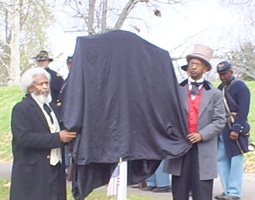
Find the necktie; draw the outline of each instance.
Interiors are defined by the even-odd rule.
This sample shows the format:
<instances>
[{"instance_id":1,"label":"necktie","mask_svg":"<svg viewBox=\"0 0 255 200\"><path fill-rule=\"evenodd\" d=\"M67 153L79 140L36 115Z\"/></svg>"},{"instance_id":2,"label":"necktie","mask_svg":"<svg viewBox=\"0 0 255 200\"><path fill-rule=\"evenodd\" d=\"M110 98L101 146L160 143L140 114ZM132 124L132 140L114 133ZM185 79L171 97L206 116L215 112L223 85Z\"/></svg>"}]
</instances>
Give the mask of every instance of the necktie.
<instances>
[{"instance_id":1,"label":"necktie","mask_svg":"<svg viewBox=\"0 0 255 200\"><path fill-rule=\"evenodd\" d=\"M53 124L53 118L51 114L52 111L50 107L45 103L44 102L43 107L44 109L49 116L52 124Z\"/></svg>"},{"instance_id":2,"label":"necktie","mask_svg":"<svg viewBox=\"0 0 255 200\"><path fill-rule=\"evenodd\" d=\"M191 90L191 94L194 95L198 94L198 93L199 89L198 91L199 86L203 84L203 82L191 82L192 87Z\"/></svg>"}]
</instances>

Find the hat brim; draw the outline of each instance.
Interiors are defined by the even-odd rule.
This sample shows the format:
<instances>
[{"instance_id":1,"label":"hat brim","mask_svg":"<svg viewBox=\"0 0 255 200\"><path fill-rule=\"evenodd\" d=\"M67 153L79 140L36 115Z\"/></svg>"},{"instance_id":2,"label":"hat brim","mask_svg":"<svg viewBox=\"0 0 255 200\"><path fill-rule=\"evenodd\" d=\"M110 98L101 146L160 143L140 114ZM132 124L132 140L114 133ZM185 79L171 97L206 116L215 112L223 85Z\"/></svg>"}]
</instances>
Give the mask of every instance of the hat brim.
<instances>
[{"instance_id":1,"label":"hat brim","mask_svg":"<svg viewBox=\"0 0 255 200\"><path fill-rule=\"evenodd\" d=\"M185 71L187 71L188 64L181 66L181 69Z\"/></svg>"},{"instance_id":2,"label":"hat brim","mask_svg":"<svg viewBox=\"0 0 255 200\"><path fill-rule=\"evenodd\" d=\"M217 73L222 74L227 73L225 72L232 71L233 72L232 68L230 68L220 71L217 70Z\"/></svg>"},{"instance_id":3,"label":"hat brim","mask_svg":"<svg viewBox=\"0 0 255 200\"><path fill-rule=\"evenodd\" d=\"M208 70L209 72L212 68L211 64L207 61L208 60L201 55L197 54L190 54L186 56L187 61L188 63L191 58L196 58L200 60L205 63L208 68L207 72ZM184 66L186 65L182 66L182 69L185 71L187 71L187 68L188 64L185 68Z\"/></svg>"},{"instance_id":4,"label":"hat brim","mask_svg":"<svg viewBox=\"0 0 255 200\"><path fill-rule=\"evenodd\" d=\"M51 62L54 60L51 58L35 58L37 57L33 58L37 61L42 61L49 60L47 61Z\"/></svg>"}]
</instances>

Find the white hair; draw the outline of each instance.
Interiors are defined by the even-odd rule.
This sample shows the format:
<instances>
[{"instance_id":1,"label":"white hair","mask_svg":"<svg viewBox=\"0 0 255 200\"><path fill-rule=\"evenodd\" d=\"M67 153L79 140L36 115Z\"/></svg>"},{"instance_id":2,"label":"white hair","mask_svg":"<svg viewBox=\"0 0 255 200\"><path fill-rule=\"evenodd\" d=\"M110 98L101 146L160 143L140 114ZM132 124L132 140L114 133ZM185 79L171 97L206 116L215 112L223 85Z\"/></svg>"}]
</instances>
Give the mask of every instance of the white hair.
<instances>
[{"instance_id":1,"label":"white hair","mask_svg":"<svg viewBox=\"0 0 255 200\"><path fill-rule=\"evenodd\" d=\"M42 74L46 76L50 83L51 78L49 73L44 69L40 67L33 67L35 68L31 68L24 72L25 73L21 76L20 85L22 91L27 94L28 93L28 88L32 86L34 81L33 77L37 75L38 75Z\"/></svg>"}]
</instances>

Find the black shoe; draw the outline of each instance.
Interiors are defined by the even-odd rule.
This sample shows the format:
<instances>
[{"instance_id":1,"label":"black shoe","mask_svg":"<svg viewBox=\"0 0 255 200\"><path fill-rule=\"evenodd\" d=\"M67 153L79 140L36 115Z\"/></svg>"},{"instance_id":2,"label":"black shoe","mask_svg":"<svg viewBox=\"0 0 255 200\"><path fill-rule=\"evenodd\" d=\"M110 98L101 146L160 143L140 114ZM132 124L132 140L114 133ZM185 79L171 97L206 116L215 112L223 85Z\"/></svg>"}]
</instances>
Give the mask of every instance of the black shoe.
<instances>
[{"instance_id":1,"label":"black shoe","mask_svg":"<svg viewBox=\"0 0 255 200\"><path fill-rule=\"evenodd\" d=\"M220 200L227 200L227 197L223 194L219 194L221 195L217 195L213 198Z\"/></svg>"},{"instance_id":2,"label":"black shoe","mask_svg":"<svg viewBox=\"0 0 255 200\"><path fill-rule=\"evenodd\" d=\"M169 186L166 186L162 187L157 187L151 191L158 193L171 192L171 187Z\"/></svg>"},{"instance_id":3,"label":"black shoe","mask_svg":"<svg viewBox=\"0 0 255 200\"><path fill-rule=\"evenodd\" d=\"M157 188L154 186L148 186L141 189L144 191L153 191L153 189Z\"/></svg>"}]
</instances>

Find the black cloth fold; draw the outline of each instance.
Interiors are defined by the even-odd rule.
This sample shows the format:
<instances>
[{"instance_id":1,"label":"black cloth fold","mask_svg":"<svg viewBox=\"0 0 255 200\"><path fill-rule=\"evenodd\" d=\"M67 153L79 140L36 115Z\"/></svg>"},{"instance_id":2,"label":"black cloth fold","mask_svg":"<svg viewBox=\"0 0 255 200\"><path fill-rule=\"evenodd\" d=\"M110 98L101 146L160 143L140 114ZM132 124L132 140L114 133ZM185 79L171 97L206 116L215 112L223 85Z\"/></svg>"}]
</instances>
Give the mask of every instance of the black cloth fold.
<instances>
[{"instance_id":1,"label":"black cloth fold","mask_svg":"<svg viewBox=\"0 0 255 200\"><path fill-rule=\"evenodd\" d=\"M155 170L145 170L148 166L153 169L165 158L173 158L184 155L192 145L185 139L187 132L186 117L179 94L178 85L171 59L168 52L155 46L136 35L126 31L116 30L104 34L77 38L75 50L69 75L62 115L63 124L66 129L80 132L72 143L73 147L73 158L75 166L75 175L73 181L74 187L73 191L76 200L83 199L95 188L105 184L111 174L113 168L111 166L116 164L121 157L123 161L128 161L130 170L128 176L131 183L143 180L151 175Z\"/></svg>"},{"instance_id":2,"label":"black cloth fold","mask_svg":"<svg viewBox=\"0 0 255 200\"><path fill-rule=\"evenodd\" d=\"M88 165L75 165L73 177L74 180L72 184L73 190L73 194L76 200L83 200L92 190L108 183L111 176L117 164L118 163L92 163ZM133 161L128 161L128 177L127 184L130 185L137 184L149 177L155 172L161 161L155 160L135 160Z\"/></svg>"}]
</instances>

